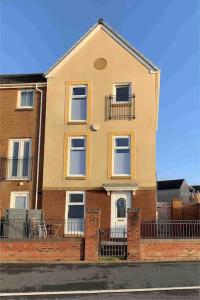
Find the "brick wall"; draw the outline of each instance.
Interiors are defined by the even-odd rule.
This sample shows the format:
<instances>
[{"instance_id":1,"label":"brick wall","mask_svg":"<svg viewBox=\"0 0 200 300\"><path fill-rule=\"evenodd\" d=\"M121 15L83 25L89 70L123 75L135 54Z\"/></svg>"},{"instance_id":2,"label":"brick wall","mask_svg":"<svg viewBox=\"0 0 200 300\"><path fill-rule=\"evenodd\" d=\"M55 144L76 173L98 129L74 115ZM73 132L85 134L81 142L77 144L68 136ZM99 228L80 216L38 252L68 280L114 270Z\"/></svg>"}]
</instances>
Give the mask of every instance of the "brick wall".
<instances>
[{"instance_id":1,"label":"brick wall","mask_svg":"<svg viewBox=\"0 0 200 300\"><path fill-rule=\"evenodd\" d=\"M132 196L132 207L135 208L140 208L141 210L141 221L150 220L156 220L156 191L154 190L138 190L135 195Z\"/></svg>"},{"instance_id":2,"label":"brick wall","mask_svg":"<svg viewBox=\"0 0 200 300\"><path fill-rule=\"evenodd\" d=\"M100 216L100 225L102 229L105 228L105 229L110 228L111 220L111 196L107 195L107 192L103 191L87 191L86 194L86 208L99 208L101 213Z\"/></svg>"},{"instance_id":3,"label":"brick wall","mask_svg":"<svg viewBox=\"0 0 200 300\"><path fill-rule=\"evenodd\" d=\"M42 208L44 212L45 219L64 220L65 218L65 211L66 195L66 191L64 190L45 190L44 192L43 190Z\"/></svg>"},{"instance_id":4,"label":"brick wall","mask_svg":"<svg viewBox=\"0 0 200 300\"><path fill-rule=\"evenodd\" d=\"M0 118L1 122L0 131L0 157L7 157L8 153L9 139L14 138L32 138L32 156L34 157L33 162L33 179L30 181L24 181L24 186L19 186L19 182L22 180L16 181L2 181L0 187L0 201L1 209L10 207L10 197L11 191L30 191L30 208L34 208L35 200L36 169L37 163L37 155L38 133L39 121L40 93L35 90L34 105L34 110L21 110L16 108L17 104L17 97L18 89L5 89L0 91L0 111L1 113ZM46 90L47 89L43 88L44 93L43 104L43 114L42 141L43 141L44 137L45 112L46 98ZM42 190L42 176L43 154L43 142L42 142L41 147L40 177L39 192L43 191ZM39 200L39 209L41 206L41 196ZM0 213L2 214L2 209Z\"/></svg>"},{"instance_id":5,"label":"brick wall","mask_svg":"<svg viewBox=\"0 0 200 300\"><path fill-rule=\"evenodd\" d=\"M0 242L0 261L23 261L23 262L27 261L31 262L42 261L46 261L50 262L55 261L79 261L84 259L84 239L80 238L70 238L66 240L54 240L38 241L34 241Z\"/></svg>"},{"instance_id":6,"label":"brick wall","mask_svg":"<svg viewBox=\"0 0 200 300\"><path fill-rule=\"evenodd\" d=\"M150 240L146 239L148 240L143 239L140 244L141 254L141 260L144 261L199 261L200 257L199 252L200 254L200 240L188 240L190 239L182 240L165 239L159 240L154 239Z\"/></svg>"}]
</instances>

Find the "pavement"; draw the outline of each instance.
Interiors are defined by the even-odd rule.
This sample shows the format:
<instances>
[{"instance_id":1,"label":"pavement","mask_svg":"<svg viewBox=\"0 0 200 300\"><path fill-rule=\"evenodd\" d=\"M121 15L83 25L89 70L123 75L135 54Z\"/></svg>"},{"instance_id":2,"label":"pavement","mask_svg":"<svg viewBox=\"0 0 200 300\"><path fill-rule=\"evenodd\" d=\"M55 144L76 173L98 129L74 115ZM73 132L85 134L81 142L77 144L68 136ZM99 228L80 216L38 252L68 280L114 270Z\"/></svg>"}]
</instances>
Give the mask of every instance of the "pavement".
<instances>
[{"instance_id":1,"label":"pavement","mask_svg":"<svg viewBox=\"0 0 200 300\"><path fill-rule=\"evenodd\" d=\"M134 263L112 264L74 264L58 263L50 264L42 263L44 264L2 263L0 267L0 293L27 292L44 292L67 291L103 290L120 289L162 288L169 287L188 287L200 285L200 262L172 262L168 263Z\"/></svg>"}]
</instances>

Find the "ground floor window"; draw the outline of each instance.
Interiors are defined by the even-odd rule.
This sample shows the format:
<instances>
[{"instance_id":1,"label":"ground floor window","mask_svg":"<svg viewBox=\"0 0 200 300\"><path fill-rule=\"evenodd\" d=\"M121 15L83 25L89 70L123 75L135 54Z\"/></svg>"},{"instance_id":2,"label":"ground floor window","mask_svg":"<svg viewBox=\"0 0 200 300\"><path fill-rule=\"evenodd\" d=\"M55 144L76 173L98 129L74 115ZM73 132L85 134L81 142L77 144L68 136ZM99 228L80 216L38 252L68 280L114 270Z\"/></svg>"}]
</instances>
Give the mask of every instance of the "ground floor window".
<instances>
[{"instance_id":1,"label":"ground floor window","mask_svg":"<svg viewBox=\"0 0 200 300\"><path fill-rule=\"evenodd\" d=\"M29 192L11 192L10 207L10 208L21 209L28 209L29 207Z\"/></svg>"},{"instance_id":2,"label":"ground floor window","mask_svg":"<svg viewBox=\"0 0 200 300\"><path fill-rule=\"evenodd\" d=\"M85 193L83 192L75 192L71 191L66 193L66 201L65 220L66 223L65 228L65 232L74 234L78 232L83 232L84 230L84 221L85 201Z\"/></svg>"}]
</instances>

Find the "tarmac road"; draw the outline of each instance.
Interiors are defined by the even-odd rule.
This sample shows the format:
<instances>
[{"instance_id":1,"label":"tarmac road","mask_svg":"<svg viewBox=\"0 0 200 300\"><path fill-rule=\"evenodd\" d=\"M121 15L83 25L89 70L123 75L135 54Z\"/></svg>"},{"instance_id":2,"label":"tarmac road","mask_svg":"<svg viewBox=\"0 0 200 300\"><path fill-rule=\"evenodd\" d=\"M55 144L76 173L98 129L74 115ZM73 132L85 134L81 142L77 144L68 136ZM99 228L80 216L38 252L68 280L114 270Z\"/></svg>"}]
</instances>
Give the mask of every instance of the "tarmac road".
<instances>
[{"instance_id":1,"label":"tarmac road","mask_svg":"<svg viewBox=\"0 0 200 300\"><path fill-rule=\"evenodd\" d=\"M111 264L72 264L58 263L46 264L2 263L0 267L0 293L23 292L42 292L86 290L99 290L122 289L156 288L171 287L183 287L200 286L200 262L171 262L169 263L133 263ZM146 292L119 294L71 296L41 296L39 297L31 296L31 299L97 299L127 299L153 299L168 299L176 293L175 297L170 299L181 299L198 299L198 291L192 290L187 291L182 291L149 292L148 297ZM29 298L21 296L17 299L29 299ZM9 299L15 299L14 297Z\"/></svg>"}]
</instances>

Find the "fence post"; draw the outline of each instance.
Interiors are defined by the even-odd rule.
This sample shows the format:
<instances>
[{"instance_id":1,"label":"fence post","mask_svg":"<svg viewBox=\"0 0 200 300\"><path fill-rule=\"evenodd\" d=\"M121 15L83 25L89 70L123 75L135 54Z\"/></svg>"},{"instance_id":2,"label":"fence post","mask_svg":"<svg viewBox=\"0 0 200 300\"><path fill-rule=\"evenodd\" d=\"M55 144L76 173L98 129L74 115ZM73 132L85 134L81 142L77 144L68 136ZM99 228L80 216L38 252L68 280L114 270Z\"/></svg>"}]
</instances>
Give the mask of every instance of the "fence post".
<instances>
[{"instance_id":1,"label":"fence post","mask_svg":"<svg viewBox=\"0 0 200 300\"><path fill-rule=\"evenodd\" d=\"M98 259L99 239L100 218L100 209L98 208L89 208L86 210L85 227L85 260L88 261L97 261Z\"/></svg>"},{"instance_id":2,"label":"fence post","mask_svg":"<svg viewBox=\"0 0 200 300\"><path fill-rule=\"evenodd\" d=\"M128 260L133 261L139 261L141 260L140 249L141 230L140 227L140 209L138 208L130 208L129 210L128 208L127 236L127 247L128 257L127 255Z\"/></svg>"}]
</instances>

